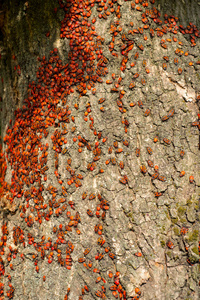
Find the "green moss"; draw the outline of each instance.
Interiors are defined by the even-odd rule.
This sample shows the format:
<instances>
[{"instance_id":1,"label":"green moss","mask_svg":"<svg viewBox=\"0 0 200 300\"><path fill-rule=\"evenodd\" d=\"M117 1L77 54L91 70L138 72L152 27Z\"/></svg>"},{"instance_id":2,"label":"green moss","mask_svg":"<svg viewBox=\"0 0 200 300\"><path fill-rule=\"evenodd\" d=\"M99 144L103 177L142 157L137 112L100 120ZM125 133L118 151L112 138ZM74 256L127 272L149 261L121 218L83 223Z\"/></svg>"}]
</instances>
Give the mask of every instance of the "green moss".
<instances>
[{"instance_id":1,"label":"green moss","mask_svg":"<svg viewBox=\"0 0 200 300\"><path fill-rule=\"evenodd\" d=\"M191 199L188 199L187 201L187 205L190 206L192 205L192 203Z\"/></svg>"},{"instance_id":2,"label":"green moss","mask_svg":"<svg viewBox=\"0 0 200 300\"><path fill-rule=\"evenodd\" d=\"M178 214L180 217L184 215L186 211L186 208L185 207L181 207L181 205L178 209Z\"/></svg>"},{"instance_id":3,"label":"green moss","mask_svg":"<svg viewBox=\"0 0 200 300\"><path fill-rule=\"evenodd\" d=\"M161 240L160 243L163 249L165 246L165 241Z\"/></svg>"},{"instance_id":4,"label":"green moss","mask_svg":"<svg viewBox=\"0 0 200 300\"><path fill-rule=\"evenodd\" d=\"M162 226L162 231L165 232L166 228L165 226Z\"/></svg>"},{"instance_id":5,"label":"green moss","mask_svg":"<svg viewBox=\"0 0 200 300\"><path fill-rule=\"evenodd\" d=\"M173 230L176 236L180 236L180 231L178 227L174 227Z\"/></svg>"},{"instance_id":6,"label":"green moss","mask_svg":"<svg viewBox=\"0 0 200 300\"><path fill-rule=\"evenodd\" d=\"M178 220L178 218L172 218L171 220L173 224L177 224Z\"/></svg>"},{"instance_id":7,"label":"green moss","mask_svg":"<svg viewBox=\"0 0 200 300\"><path fill-rule=\"evenodd\" d=\"M200 75L197 73L196 74L197 78L200 82Z\"/></svg>"},{"instance_id":8,"label":"green moss","mask_svg":"<svg viewBox=\"0 0 200 300\"><path fill-rule=\"evenodd\" d=\"M168 250L166 254L171 258L172 257L172 253L169 251Z\"/></svg>"},{"instance_id":9,"label":"green moss","mask_svg":"<svg viewBox=\"0 0 200 300\"><path fill-rule=\"evenodd\" d=\"M192 264L198 263L199 262L199 258L195 256L191 256L193 255L189 256L189 259Z\"/></svg>"},{"instance_id":10,"label":"green moss","mask_svg":"<svg viewBox=\"0 0 200 300\"><path fill-rule=\"evenodd\" d=\"M189 242L193 242L198 241L199 231L198 230L194 230L193 232L189 234L188 239Z\"/></svg>"},{"instance_id":11,"label":"green moss","mask_svg":"<svg viewBox=\"0 0 200 300\"><path fill-rule=\"evenodd\" d=\"M133 213L128 213L128 217L132 220L133 223L134 221Z\"/></svg>"},{"instance_id":12,"label":"green moss","mask_svg":"<svg viewBox=\"0 0 200 300\"><path fill-rule=\"evenodd\" d=\"M197 255L199 255L199 252L197 247L195 246L191 249L192 251L193 252Z\"/></svg>"},{"instance_id":13,"label":"green moss","mask_svg":"<svg viewBox=\"0 0 200 300\"><path fill-rule=\"evenodd\" d=\"M187 205L190 206L193 204L198 205L198 199L196 194L193 194L190 199L187 200Z\"/></svg>"},{"instance_id":14,"label":"green moss","mask_svg":"<svg viewBox=\"0 0 200 300\"><path fill-rule=\"evenodd\" d=\"M186 223L187 222L186 218L181 218L180 221L182 223Z\"/></svg>"},{"instance_id":15,"label":"green moss","mask_svg":"<svg viewBox=\"0 0 200 300\"><path fill-rule=\"evenodd\" d=\"M165 213L167 218L170 219L170 216L168 210L165 210L164 213ZM167 205L166 204L166 206L167 206Z\"/></svg>"}]
</instances>

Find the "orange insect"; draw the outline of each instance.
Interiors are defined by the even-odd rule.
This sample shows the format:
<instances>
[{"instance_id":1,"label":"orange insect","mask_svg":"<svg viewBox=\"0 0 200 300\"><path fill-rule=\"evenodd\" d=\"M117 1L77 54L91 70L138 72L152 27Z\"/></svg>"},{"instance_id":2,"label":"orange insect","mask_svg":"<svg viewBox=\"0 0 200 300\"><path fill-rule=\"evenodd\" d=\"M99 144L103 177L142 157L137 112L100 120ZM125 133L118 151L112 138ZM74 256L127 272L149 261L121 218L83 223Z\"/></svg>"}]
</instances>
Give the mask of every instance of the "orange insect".
<instances>
[{"instance_id":1,"label":"orange insect","mask_svg":"<svg viewBox=\"0 0 200 300\"><path fill-rule=\"evenodd\" d=\"M129 183L128 182L127 176L125 174L124 177L123 177L119 179L120 183L125 184Z\"/></svg>"},{"instance_id":2,"label":"orange insect","mask_svg":"<svg viewBox=\"0 0 200 300\"><path fill-rule=\"evenodd\" d=\"M169 116L167 115L162 117L162 121L165 121L169 119Z\"/></svg>"},{"instance_id":3,"label":"orange insect","mask_svg":"<svg viewBox=\"0 0 200 300\"><path fill-rule=\"evenodd\" d=\"M101 276L97 277L96 282L97 283L99 283L101 281L101 277L99 277Z\"/></svg>"},{"instance_id":4,"label":"orange insect","mask_svg":"<svg viewBox=\"0 0 200 300\"><path fill-rule=\"evenodd\" d=\"M135 289L135 293L139 295L141 295L141 292L139 288L137 286Z\"/></svg>"},{"instance_id":5,"label":"orange insect","mask_svg":"<svg viewBox=\"0 0 200 300\"><path fill-rule=\"evenodd\" d=\"M85 200L86 196L87 198L87 193L85 191L82 195L82 200Z\"/></svg>"},{"instance_id":6,"label":"orange insect","mask_svg":"<svg viewBox=\"0 0 200 300\"><path fill-rule=\"evenodd\" d=\"M164 56L163 59L168 62L169 62L169 57L168 56Z\"/></svg>"},{"instance_id":7,"label":"orange insect","mask_svg":"<svg viewBox=\"0 0 200 300\"><path fill-rule=\"evenodd\" d=\"M132 81L129 85L129 89L133 89L135 87L135 83L133 82Z\"/></svg>"},{"instance_id":8,"label":"orange insect","mask_svg":"<svg viewBox=\"0 0 200 300\"><path fill-rule=\"evenodd\" d=\"M178 68L178 74L181 75L183 70L181 69L183 68Z\"/></svg>"},{"instance_id":9,"label":"orange insect","mask_svg":"<svg viewBox=\"0 0 200 300\"><path fill-rule=\"evenodd\" d=\"M174 246L173 242L169 241L167 244L168 248L173 249L174 247Z\"/></svg>"},{"instance_id":10,"label":"orange insect","mask_svg":"<svg viewBox=\"0 0 200 300\"><path fill-rule=\"evenodd\" d=\"M159 175L158 176L158 180L163 181L161 182L165 182L166 181L166 177Z\"/></svg>"},{"instance_id":11,"label":"orange insect","mask_svg":"<svg viewBox=\"0 0 200 300\"><path fill-rule=\"evenodd\" d=\"M158 172L159 168L156 164L154 167L155 172Z\"/></svg>"},{"instance_id":12,"label":"orange insect","mask_svg":"<svg viewBox=\"0 0 200 300\"><path fill-rule=\"evenodd\" d=\"M141 51L145 50L144 49L144 46L141 44L138 45L138 46Z\"/></svg>"},{"instance_id":13,"label":"orange insect","mask_svg":"<svg viewBox=\"0 0 200 300\"><path fill-rule=\"evenodd\" d=\"M112 293L115 298L118 299L118 293L115 291L112 292ZM139 9L138 8L138 10L139 10Z\"/></svg>"},{"instance_id":14,"label":"orange insect","mask_svg":"<svg viewBox=\"0 0 200 300\"><path fill-rule=\"evenodd\" d=\"M123 140L123 144L128 147L129 143L127 140Z\"/></svg>"},{"instance_id":15,"label":"orange insect","mask_svg":"<svg viewBox=\"0 0 200 300\"><path fill-rule=\"evenodd\" d=\"M185 175L185 171L181 171L179 175L181 177L183 177Z\"/></svg>"},{"instance_id":16,"label":"orange insect","mask_svg":"<svg viewBox=\"0 0 200 300\"><path fill-rule=\"evenodd\" d=\"M150 36L153 37L154 37L154 31L151 27L150 29Z\"/></svg>"},{"instance_id":17,"label":"orange insect","mask_svg":"<svg viewBox=\"0 0 200 300\"><path fill-rule=\"evenodd\" d=\"M154 179L158 178L158 173L154 173L152 176L152 180L156 180Z\"/></svg>"},{"instance_id":18,"label":"orange insect","mask_svg":"<svg viewBox=\"0 0 200 300\"><path fill-rule=\"evenodd\" d=\"M131 102L130 105L130 107L132 107L136 106L136 103L135 102Z\"/></svg>"},{"instance_id":19,"label":"orange insect","mask_svg":"<svg viewBox=\"0 0 200 300\"><path fill-rule=\"evenodd\" d=\"M111 160L109 159L107 160L106 160L105 164L108 165L109 164Z\"/></svg>"},{"instance_id":20,"label":"orange insect","mask_svg":"<svg viewBox=\"0 0 200 300\"><path fill-rule=\"evenodd\" d=\"M108 274L109 278L112 278L113 276L113 274L110 270Z\"/></svg>"},{"instance_id":21,"label":"orange insect","mask_svg":"<svg viewBox=\"0 0 200 300\"><path fill-rule=\"evenodd\" d=\"M146 73L149 74L150 72L149 68L145 68Z\"/></svg>"},{"instance_id":22,"label":"orange insect","mask_svg":"<svg viewBox=\"0 0 200 300\"><path fill-rule=\"evenodd\" d=\"M118 148L115 152L115 153L119 153L123 152L123 149L122 148Z\"/></svg>"},{"instance_id":23,"label":"orange insect","mask_svg":"<svg viewBox=\"0 0 200 300\"><path fill-rule=\"evenodd\" d=\"M124 165L123 161L120 161L119 165L121 169L124 169Z\"/></svg>"},{"instance_id":24,"label":"orange insect","mask_svg":"<svg viewBox=\"0 0 200 300\"><path fill-rule=\"evenodd\" d=\"M167 70L167 64L165 63L164 62L162 66L164 70Z\"/></svg>"},{"instance_id":25,"label":"orange insect","mask_svg":"<svg viewBox=\"0 0 200 300\"><path fill-rule=\"evenodd\" d=\"M142 257L142 253L140 252L136 252L134 255L138 257Z\"/></svg>"},{"instance_id":26,"label":"orange insect","mask_svg":"<svg viewBox=\"0 0 200 300\"><path fill-rule=\"evenodd\" d=\"M181 150L180 153L180 157L181 155L182 159L185 154L184 150Z\"/></svg>"},{"instance_id":27,"label":"orange insect","mask_svg":"<svg viewBox=\"0 0 200 300\"><path fill-rule=\"evenodd\" d=\"M194 176L191 175L189 178L189 182L192 183L194 182Z\"/></svg>"},{"instance_id":28,"label":"orange insect","mask_svg":"<svg viewBox=\"0 0 200 300\"><path fill-rule=\"evenodd\" d=\"M158 138L157 135L154 139L154 143L158 142Z\"/></svg>"},{"instance_id":29,"label":"orange insect","mask_svg":"<svg viewBox=\"0 0 200 300\"><path fill-rule=\"evenodd\" d=\"M151 110L149 109L147 109L144 113L145 118L146 117L150 115Z\"/></svg>"},{"instance_id":30,"label":"orange insect","mask_svg":"<svg viewBox=\"0 0 200 300\"><path fill-rule=\"evenodd\" d=\"M112 287L111 285L109 289L112 291L116 291L117 289L117 285L113 285Z\"/></svg>"},{"instance_id":31,"label":"orange insect","mask_svg":"<svg viewBox=\"0 0 200 300\"><path fill-rule=\"evenodd\" d=\"M139 157L140 155L140 149L138 148L136 148L136 156Z\"/></svg>"},{"instance_id":32,"label":"orange insect","mask_svg":"<svg viewBox=\"0 0 200 300\"><path fill-rule=\"evenodd\" d=\"M116 257L116 255L112 253L109 253L109 256L113 261Z\"/></svg>"},{"instance_id":33,"label":"orange insect","mask_svg":"<svg viewBox=\"0 0 200 300\"><path fill-rule=\"evenodd\" d=\"M90 193L89 200L92 200L96 198L94 197L96 197L94 193L92 193L91 195Z\"/></svg>"},{"instance_id":34,"label":"orange insect","mask_svg":"<svg viewBox=\"0 0 200 300\"><path fill-rule=\"evenodd\" d=\"M153 167L153 162L150 160L147 161L147 162L149 166L149 167Z\"/></svg>"},{"instance_id":35,"label":"orange insect","mask_svg":"<svg viewBox=\"0 0 200 300\"><path fill-rule=\"evenodd\" d=\"M154 154L153 153L152 149L149 147L147 147L147 150L150 155Z\"/></svg>"},{"instance_id":36,"label":"orange insect","mask_svg":"<svg viewBox=\"0 0 200 300\"><path fill-rule=\"evenodd\" d=\"M98 257L98 260L102 260L104 256L103 252L102 254L101 252Z\"/></svg>"},{"instance_id":37,"label":"orange insect","mask_svg":"<svg viewBox=\"0 0 200 300\"><path fill-rule=\"evenodd\" d=\"M90 217L93 217L93 214L91 210L89 209L88 208L87 213Z\"/></svg>"},{"instance_id":38,"label":"orange insect","mask_svg":"<svg viewBox=\"0 0 200 300\"><path fill-rule=\"evenodd\" d=\"M135 79L139 77L139 73L135 73L133 76L134 80Z\"/></svg>"},{"instance_id":39,"label":"orange insect","mask_svg":"<svg viewBox=\"0 0 200 300\"><path fill-rule=\"evenodd\" d=\"M172 117L174 114L175 110L173 109L171 109L168 114L168 117Z\"/></svg>"},{"instance_id":40,"label":"orange insect","mask_svg":"<svg viewBox=\"0 0 200 300\"><path fill-rule=\"evenodd\" d=\"M110 247L106 247L105 250L106 254L107 253L110 251Z\"/></svg>"},{"instance_id":41,"label":"orange insect","mask_svg":"<svg viewBox=\"0 0 200 300\"><path fill-rule=\"evenodd\" d=\"M165 138L163 140L166 144L170 145L171 143L171 141Z\"/></svg>"},{"instance_id":42,"label":"orange insect","mask_svg":"<svg viewBox=\"0 0 200 300\"><path fill-rule=\"evenodd\" d=\"M138 101L138 106L141 108L143 108L143 104L141 100Z\"/></svg>"},{"instance_id":43,"label":"orange insect","mask_svg":"<svg viewBox=\"0 0 200 300\"><path fill-rule=\"evenodd\" d=\"M141 173L145 174L147 171L146 167L143 165L141 166L140 167Z\"/></svg>"},{"instance_id":44,"label":"orange insect","mask_svg":"<svg viewBox=\"0 0 200 300\"><path fill-rule=\"evenodd\" d=\"M103 295L104 293L98 290L95 292L95 294L96 296L103 299Z\"/></svg>"},{"instance_id":45,"label":"orange insect","mask_svg":"<svg viewBox=\"0 0 200 300\"><path fill-rule=\"evenodd\" d=\"M116 165L116 158L111 158L111 163L114 165Z\"/></svg>"},{"instance_id":46,"label":"orange insect","mask_svg":"<svg viewBox=\"0 0 200 300\"><path fill-rule=\"evenodd\" d=\"M177 65L178 65L178 58L174 58L174 64Z\"/></svg>"},{"instance_id":47,"label":"orange insect","mask_svg":"<svg viewBox=\"0 0 200 300\"><path fill-rule=\"evenodd\" d=\"M160 192L155 192L154 194L156 198L157 196L157 198L163 195L162 194L161 192Z\"/></svg>"},{"instance_id":48,"label":"orange insect","mask_svg":"<svg viewBox=\"0 0 200 300\"><path fill-rule=\"evenodd\" d=\"M85 291L89 292L89 287L88 289L87 285L84 286Z\"/></svg>"},{"instance_id":49,"label":"orange insect","mask_svg":"<svg viewBox=\"0 0 200 300\"><path fill-rule=\"evenodd\" d=\"M119 142L115 141L114 140L113 145L115 148L118 148L118 143Z\"/></svg>"},{"instance_id":50,"label":"orange insect","mask_svg":"<svg viewBox=\"0 0 200 300\"><path fill-rule=\"evenodd\" d=\"M188 228L182 227L180 231L181 235L183 235L187 234L188 230Z\"/></svg>"}]
</instances>

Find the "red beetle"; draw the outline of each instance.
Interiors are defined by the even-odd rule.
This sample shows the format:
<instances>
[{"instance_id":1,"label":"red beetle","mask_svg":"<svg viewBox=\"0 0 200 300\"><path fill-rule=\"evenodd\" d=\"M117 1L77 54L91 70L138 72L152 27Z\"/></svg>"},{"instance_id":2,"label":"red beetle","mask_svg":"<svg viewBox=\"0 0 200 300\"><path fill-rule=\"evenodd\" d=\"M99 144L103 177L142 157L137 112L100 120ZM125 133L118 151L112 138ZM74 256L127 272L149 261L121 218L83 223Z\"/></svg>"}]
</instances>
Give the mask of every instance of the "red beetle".
<instances>
[{"instance_id":1,"label":"red beetle","mask_svg":"<svg viewBox=\"0 0 200 300\"><path fill-rule=\"evenodd\" d=\"M168 248L173 249L174 247L174 246L173 242L169 241L167 244Z\"/></svg>"},{"instance_id":2,"label":"red beetle","mask_svg":"<svg viewBox=\"0 0 200 300\"><path fill-rule=\"evenodd\" d=\"M87 213L90 217L93 217L93 214L91 210L89 209L88 208Z\"/></svg>"}]
</instances>

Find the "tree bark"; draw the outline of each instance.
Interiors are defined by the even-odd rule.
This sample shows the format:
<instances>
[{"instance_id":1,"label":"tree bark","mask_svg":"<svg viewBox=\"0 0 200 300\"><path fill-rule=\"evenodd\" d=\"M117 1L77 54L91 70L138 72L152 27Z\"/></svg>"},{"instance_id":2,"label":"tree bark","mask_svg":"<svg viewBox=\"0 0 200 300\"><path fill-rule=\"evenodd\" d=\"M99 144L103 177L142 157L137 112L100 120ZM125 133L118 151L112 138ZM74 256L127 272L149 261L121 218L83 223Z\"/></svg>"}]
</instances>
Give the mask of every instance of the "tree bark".
<instances>
[{"instance_id":1,"label":"tree bark","mask_svg":"<svg viewBox=\"0 0 200 300\"><path fill-rule=\"evenodd\" d=\"M113 299L199 299L199 194L200 190L199 123L200 80L199 33L195 25L199 26L200 4L196 1L137 1L115 1L108 3L89 0L56 3L52 0L44 1L7 1L0 2L0 89L2 152L0 159L1 185L0 189L1 205L0 217L2 229L0 248L0 299L52 299ZM142 6L142 2L148 3L148 7Z\"/></svg>"}]
</instances>

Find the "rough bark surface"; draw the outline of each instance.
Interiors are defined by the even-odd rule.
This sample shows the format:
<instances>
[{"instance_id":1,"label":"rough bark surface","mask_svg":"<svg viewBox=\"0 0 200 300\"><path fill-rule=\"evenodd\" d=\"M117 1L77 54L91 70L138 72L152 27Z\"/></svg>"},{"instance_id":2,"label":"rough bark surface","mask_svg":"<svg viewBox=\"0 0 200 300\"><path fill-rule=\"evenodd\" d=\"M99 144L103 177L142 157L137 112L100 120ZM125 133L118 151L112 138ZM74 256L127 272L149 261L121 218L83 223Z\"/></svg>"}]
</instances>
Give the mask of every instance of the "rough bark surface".
<instances>
[{"instance_id":1,"label":"rough bark surface","mask_svg":"<svg viewBox=\"0 0 200 300\"><path fill-rule=\"evenodd\" d=\"M7 171L5 176L5 161L1 158L1 212L2 238L0 244L1 299L39 300L70 299L127 299L195 299L199 299L199 205L200 183L199 126L200 77L199 34L193 25L189 28L175 27L181 24L185 27L191 22L199 26L200 7L198 1L146 1L113 1L114 13L99 18L99 1L87 1L92 13L88 18L90 26L80 25L92 31L89 51L94 51L94 70L88 72L90 80L81 80L70 85L67 70L71 79L74 73L71 64L75 50L76 32L83 33L71 27L77 19L77 12L72 9L76 2L80 7L86 2L73 1L67 7L54 1L10 1L2 2L0 9L0 37L1 69L0 96L2 100L1 129L3 150L6 154ZM83 60L87 61L87 69L93 67L78 48L84 79L87 74ZM61 23L73 33L69 38L63 36L64 31L60 31ZM166 17L165 13L180 17L180 22ZM52 74L42 68L52 64L54 69ZM142 16L146 9L151 10L160 9L161 16L154 10ZM46 73L50 74L50 84L44 81ZM162 28L171 24L175 31ZM148 7L142 7L142 2L150 2ZM149 28L143 28L147 17ZM58 54L60 61L55 64ZM80 73L75 72L77 80ZM96 81L92 76L97 74Z\"/></svg>"}]
</instances>

